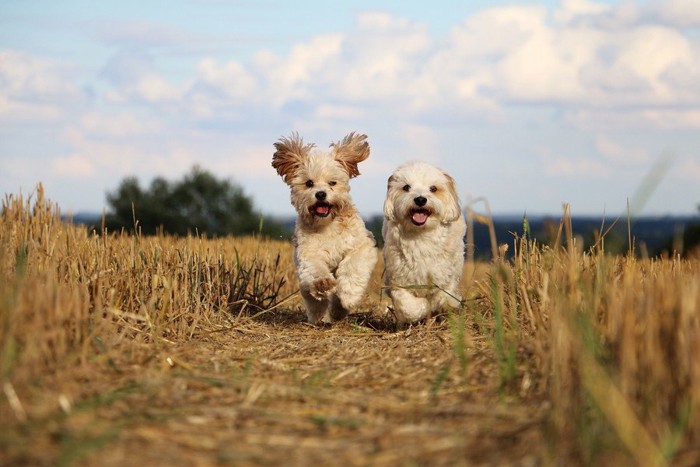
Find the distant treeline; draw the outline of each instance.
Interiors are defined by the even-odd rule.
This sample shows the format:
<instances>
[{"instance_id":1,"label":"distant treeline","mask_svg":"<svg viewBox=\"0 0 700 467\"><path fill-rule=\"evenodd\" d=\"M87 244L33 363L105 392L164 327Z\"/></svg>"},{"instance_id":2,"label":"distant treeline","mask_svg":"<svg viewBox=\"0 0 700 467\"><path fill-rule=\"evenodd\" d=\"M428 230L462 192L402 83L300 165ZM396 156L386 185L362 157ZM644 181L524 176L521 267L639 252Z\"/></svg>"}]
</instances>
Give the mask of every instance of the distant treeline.
<instances>
[{"instance_id":1,"label":"distant treeline","mask_svg":"<svg viewBox=\"0 0 700 467\"><path fill-rule=\"evenodd\" d=\"M600 244L600 232L604 232L603 246L606 253L613 254L620 254L629 252L628 238L631 238L635 254L652 256L667 255L674 252L684 254L700 245L700 216L670 216L666 217L643 217L632 221L629 225L629 237L627 219L608 218L604 220L591 217L572 217L572 231L583 243L584 250ZM512 254L515 236L522 237L524 232L523 218L512 216L495 216L493 220L495 233L498 245L508 244L507 256ZM530 230L530 238L535 239L539 244L551 245L555 243L561 220L552 216L536 216L527 218ZM491 256L491 244L488 226L476 222L473 229L475 258L488 260ZM291 239L295 219L291 217L282 219L263 219L263 224L268 223L275 226L274 235L262 234L269 237L285 240ZM100 216L92 214L81 214L73 217L73 223L89 225L97 229L101 222ZM372 231L381 247L382 243L381 228L383 220L381 216L374 216L367 221L367 227ZM191 232L207 233L203 229L192 226ZM249 233L257 233L254 228Z\"/></svg>"},{"instance_id":2,"label":"distant treeline","mask_svg":"<svg viewBox=\"0 0 700 467\"><path fill-rule=\"evenodd\" d=\"M244 235L256 234L279 239L291 239L295 218L279 219L264 216L254 208L253 200L243 192L242 188L231 180L221 180L196 165L182 180L171 182L159 177L154 179L148 187L142 187L134 176L124 179L116 190L107 194L108 209L104 216L80 214L73 216L72 221L98 230L103 227L112 232L123 230L150 234L161 233L173 235L204 234L209 236ZM700 216L644 217L631 219L619 218L572 217L572 233L579 238L584 249L602 246L605 253L618 254L633 251L636 255L651 256L674 254L685 254L700 245ZM508 254L512 254L514 239L526 234L523 216L494 216L493 223L497 245L509 244ZM545 245L555 245L560 227L560 219L553 216L528 216L529 238ZM488 226L475 221L473 231L475 258L490 259L492 249ZM381 246L382 215L368 219L367 225Z\"/></svg>"},{"instance_id":3,"label":"distant treeline","mask_svg":"<svg viewBox=\"0 0 700 467\"><path fill-rule=\"evenodd\" d=\"M700 216L639 217L628 223L627 218L599 218L582 216L572 218L572 231L583 243L584 251L596 245L600 245L601 232L605 233L602 245L606 253L615 254L627 253L629 249L629 238L631 238L633 249L636 255L656 256L673 252L684 253L700 245ZM524 217L516 216L497 216L493 218L494 231L498 245L508 244L507 256L513 255L515 238L525 235ZM529 237L544 245L553 245L557 240L561 219L553 216L527 216L529 227ZM475 257L482 259L490 258L492 249L488 225L475 222L473 227L474 249ZM382 216L375 216L368 221L368 227L381 242Z\"/></svg>"}]
</instances>

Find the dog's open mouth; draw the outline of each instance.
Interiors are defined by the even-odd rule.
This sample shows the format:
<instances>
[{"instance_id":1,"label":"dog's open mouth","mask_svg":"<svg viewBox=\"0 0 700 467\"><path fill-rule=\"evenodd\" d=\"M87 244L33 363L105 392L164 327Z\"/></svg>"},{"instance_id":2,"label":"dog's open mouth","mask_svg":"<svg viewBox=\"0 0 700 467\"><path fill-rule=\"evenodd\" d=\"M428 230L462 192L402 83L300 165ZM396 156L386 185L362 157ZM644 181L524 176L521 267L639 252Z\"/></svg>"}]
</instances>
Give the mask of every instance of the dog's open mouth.
<instances>
[{"instance_id":1,"label":"dog's open mouth","mask_svg":"<svg viewBox=\"0 0 700 467\"><path fill-rule=\"evenodd\" d=\"M312 214L318 217L325 218L330 214L331 210L331 204L325 201L319 201L311 206L310 210Z\"/></svg>"},{"instance_id":2,"label":"dog's open mouth","mask_svg":"<svg viewBox=\"0 0 700 467\"><path fill-rule=\"evenodd\" d=\"M423 208L415 208L410 211L412 223L417 226L421 226L425 224L431 214L432 214L430 210Z\"/></svg>"}]
</instances>

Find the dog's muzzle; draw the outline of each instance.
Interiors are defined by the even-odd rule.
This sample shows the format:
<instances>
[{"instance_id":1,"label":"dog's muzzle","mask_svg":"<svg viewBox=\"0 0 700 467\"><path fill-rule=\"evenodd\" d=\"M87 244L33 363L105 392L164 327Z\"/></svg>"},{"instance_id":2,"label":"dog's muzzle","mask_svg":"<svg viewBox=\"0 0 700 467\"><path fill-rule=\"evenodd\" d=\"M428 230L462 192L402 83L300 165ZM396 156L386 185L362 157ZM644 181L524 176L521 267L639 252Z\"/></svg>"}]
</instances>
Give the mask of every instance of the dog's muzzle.
<instances>
[{"instance_id":1,"label":"dog's muzzle","mask_svg":"<svg viewBox=\"0 0 700 467\"><path fill-rule=\"evenodd\" d=\"M312 207L312 214L321 218L327 217L330 213L331 209L331 205L326 202L316 202Z\"/></svg>"},{"instance_id":2,"label":"dog's muzzle","mask_svg":"<svg viewBox=\"0 0 700 467\"><path fill-rule=\"evenodd\" d=\"M425 224L432 213L431 209L425 208L428 200L422 196L418 196L413 200L416 207L412 208L409 213L412 223L417 226L421 226Z\"/></svg>"},{"instance_id":3,"label":"dog's muzzle","mask_svg":"<svg viewBox=\"0 0 700 467\"><path fill-rule=\"evenodd\" d=\"M326 217L330 214L332 206L327 200L327 193L324 191L317 191L314 196L318 200L314 204L310 206L309 210L312 215L322 218Z\"/></svg>"},{"instance_id":4,"label":"dog's muzzle","mask_svg":"<svg viewBox=\"0 0 700 467\"><path fill-rule=\"evenodd\" d=\"M421 226L425 224L432 213L431 209L425 208L428 201L424 196L416 196L413 200L415 206L409 212L410 217L413 224L417 226Z\"/></svg>"},{"instance_id":5,"label":"dog's muzzle","mask_svg":"<svg viewBox=\"0 0 700 467\"><path fill-rule=\"evenodd\" d=\"M315 194L315 197L317 200L309 209L312 215L317 217L324 218L330 214L332 206L329 202L326 201L327 196L324 191L320 191Z\"/></svg>"},{"instance_id":6,"label":"dog's muzzle","mask_svg":"<svg viewBox=\"0 0 700 467\"><path fill-rule=\"evenodd\" d=\"M421 226L425 224L432 213L429 209L423 208L414 208L410 210L410 217L413 224L417 226Z\"/></svg>"}]
</instances>

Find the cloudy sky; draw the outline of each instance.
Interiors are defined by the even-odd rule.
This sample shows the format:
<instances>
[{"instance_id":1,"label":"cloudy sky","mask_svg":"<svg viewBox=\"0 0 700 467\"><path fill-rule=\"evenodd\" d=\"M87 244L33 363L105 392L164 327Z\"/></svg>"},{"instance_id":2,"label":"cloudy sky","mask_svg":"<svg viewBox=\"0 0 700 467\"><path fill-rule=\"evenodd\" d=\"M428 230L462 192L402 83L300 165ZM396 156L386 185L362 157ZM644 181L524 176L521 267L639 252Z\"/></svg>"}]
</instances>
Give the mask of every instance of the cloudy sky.
<instances>
[{"instance_id":1,"label":"cloudy sky","mask_svg":"<svg viewBox=\"0 0 700 467\"><path fill-rule=\"evenodd\" d=\"M136 175L146 188L155 175L177 181L195 164L241 185L266 215L292 215L287 189L270 165L275 140L294 131L323 148L353 130L368 134L372 152L352 186L352 195L364 216L381 212L388 174L402 162L419 158L433 163L453 174L463 199L486 197L495 213L559 214L563 202L570 203L573 214L616 215L625 212L628 197L642 214L694 214L700 201L700 0L557 1L501 0L396 1L166 0L159 1L3 0L0 10L0 193L30 194L39 180L64 213L103 210L106 192L114 190L125 176Z\"/></svg>"}]
</instances>

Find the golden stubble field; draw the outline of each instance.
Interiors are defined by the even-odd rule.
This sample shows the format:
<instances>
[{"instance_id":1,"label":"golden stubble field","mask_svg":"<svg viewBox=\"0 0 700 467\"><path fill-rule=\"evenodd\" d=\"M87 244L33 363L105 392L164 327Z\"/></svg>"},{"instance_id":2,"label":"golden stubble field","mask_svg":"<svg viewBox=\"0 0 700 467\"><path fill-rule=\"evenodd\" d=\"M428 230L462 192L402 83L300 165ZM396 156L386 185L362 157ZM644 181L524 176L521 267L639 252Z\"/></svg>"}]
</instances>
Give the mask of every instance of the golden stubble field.
<instances>
[{"instance_id":1,"label":"golden stubble field","mask_svg":"<svg viewBox=\"0 0 700 467\"><path fill-rule=\"evenodd\" d=\"M606 255L602 243L591 251L581 251L564 215L558 241L545 247L526 238L506 239L515 251L513 260L465 264L464 305L424 324L396 332L381 297L381 265L377 270L363 310L341 323L316 327L305 323L291 263L290 244L255 238L144 237L122 233L97 234L59 222L58 209L47 202L40 188L29 198L5 196L0 221L0 461L3 465L699 465L700 456L700 259L639 259Z\"/></svg>"}]
</instances>

